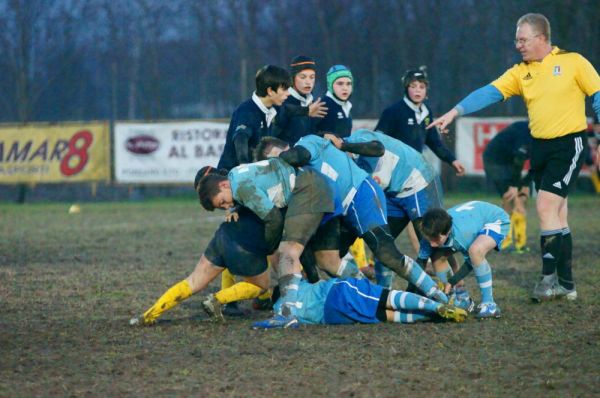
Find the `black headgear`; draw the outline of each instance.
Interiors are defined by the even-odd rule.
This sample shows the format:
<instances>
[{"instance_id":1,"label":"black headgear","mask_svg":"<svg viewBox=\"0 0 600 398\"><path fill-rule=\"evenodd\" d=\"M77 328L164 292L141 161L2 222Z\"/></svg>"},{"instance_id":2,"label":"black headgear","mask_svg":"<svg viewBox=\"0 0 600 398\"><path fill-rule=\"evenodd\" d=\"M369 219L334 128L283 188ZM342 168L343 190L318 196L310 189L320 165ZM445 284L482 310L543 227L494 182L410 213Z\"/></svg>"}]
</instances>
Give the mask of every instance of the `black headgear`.
<instances>
[{"instance_id":1,"label":"black headgear","mask_svg":"<svg viewBox=\"0 0 600 398\"><path fill-rule=\"evenodd\" d=\"M310 69L316 72L316 63L313 58L306 56L300 55L293 58L290 64L290 71L293 78L297 74L303 70Z\"/></svg>"}]
</instances>

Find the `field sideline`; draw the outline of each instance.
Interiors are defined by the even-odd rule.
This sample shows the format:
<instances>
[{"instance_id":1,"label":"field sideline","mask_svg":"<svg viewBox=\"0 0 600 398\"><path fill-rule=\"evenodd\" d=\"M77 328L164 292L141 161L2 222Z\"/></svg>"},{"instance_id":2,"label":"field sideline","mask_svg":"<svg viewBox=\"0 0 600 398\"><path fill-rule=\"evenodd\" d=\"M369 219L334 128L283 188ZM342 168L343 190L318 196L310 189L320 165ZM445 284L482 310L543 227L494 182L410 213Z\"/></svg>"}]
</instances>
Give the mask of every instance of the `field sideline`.
<instances>
[{"instance_id":1,"label":"field sideline","mask_svg":"<svg viewBox=\"0 0 600 398\"><path fill-rule=\"evenodd\" d=\"M81 204L81 214L68 215L69 203L17 205L0 203L0 396L260 396L317 396L394 397L409 393L421 396L600 396L600 308L597 290L600 286L600 197L589 195L576 195L569 199L571 228L574 238L574 272L579 298L576 302L531 304L527 297L540 270L538 224L533 203L529 204L529 254L495 253L489 258L494 272L494 294L504 314L503 319L478 322L470 318L465 324L438 323L411 325L304 326L298 330L253 331L248 328L252 320L266 317L265 313L250 311L247 319L232 319L222 326L205 320L198 297L193 297L164 316L167 321L151 328L133 329L127 326L127 319L147 308L168 286L188 276L224 214L202 212L196 199L150 200L145 202ZM455 195L445 198L448 206L475 198ZM400 248L413 255L404 236L399 238ZM479 298L472 276L467 279L475 298ZM500 203L497 197L479 196L484 200Z\"/></svg>"}]
</instances>

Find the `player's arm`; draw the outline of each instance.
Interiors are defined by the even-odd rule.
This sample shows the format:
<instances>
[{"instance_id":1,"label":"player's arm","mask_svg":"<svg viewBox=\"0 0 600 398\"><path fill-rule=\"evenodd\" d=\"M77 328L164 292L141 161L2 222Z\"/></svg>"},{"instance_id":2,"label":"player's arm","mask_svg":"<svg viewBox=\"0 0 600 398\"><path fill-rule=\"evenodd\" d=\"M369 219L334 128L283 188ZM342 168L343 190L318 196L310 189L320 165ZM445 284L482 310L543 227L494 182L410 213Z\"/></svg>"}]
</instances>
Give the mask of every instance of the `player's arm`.
<instances>
[{"instance_id":1,"label":"player's arm","mask_svg":"<svg viewBox=\"0 0 600 398\"><path fill-rule=\"evenodd\" d=\"M425 143L435 154L439 158L443 161L451 165L456 159L454 153L444 145L439 134L437 130L428 130L427 133Z\"/></svg>"},{"instance_id":2,"label":"player's arm","mask_svg":"<svg viewBox=\"0 0 600 398\"><path fill-rule=\"evenodd\" d=\"M359 155L373 157L381 157L385 152L385 148L383 144L379 141L375 140L363 142L349 142L348 140L344 140L330 133L325 133L324 138L328 140L337 148L343 151L353 153Z\"/></svg>"},{"instance_id":3,"label":"player's arm","mask_svg":"<svg viewBox=\"0 0 600 398\"><path fill-rule=\"evenodd\" d=\"M389 109L384 110L381 115L379 120L375 128L375 131L380 131L386 134L390 135L391 131L395 128L396 123L395 122L395 118L393 112Z\"/></svg>"},{"instance_id":4,"label":"player's arm","mask_svg":"<svg viewBox=\"0 0 600 398\"><path fill-rule=\"evenodd\" d=\"M473 266L470 262L470 260L466 259L463 264L458 270L455 274L448 279L448 283L453 286L457 284L467 276L468 276L471 271L473 270Z\"/></svg>"},{"instance_id":5,"label":"player's arm","mask_svg":"<svg viewBox=\"0 0 600 398\"><path fill-rule=\"evenodd\" d=\"M234 145L235 149L236 157L238 164L245 164L251 162L251 157L249 147L249 136L244 132L236 132L234 139Z\"/></svg>"},{"instance_id":6,"label":"player's arm","mask_svg":"<svg viewBox=\"0 0 600 398\"><path fill-rule=\"evenodd\" d=\"M301 167L307 165L311 159L311 155L309 151L305 148L300 145L296 145L288 150L280 153L279 157L287 163L294 167Z\"/></svg>"}]
</instances>

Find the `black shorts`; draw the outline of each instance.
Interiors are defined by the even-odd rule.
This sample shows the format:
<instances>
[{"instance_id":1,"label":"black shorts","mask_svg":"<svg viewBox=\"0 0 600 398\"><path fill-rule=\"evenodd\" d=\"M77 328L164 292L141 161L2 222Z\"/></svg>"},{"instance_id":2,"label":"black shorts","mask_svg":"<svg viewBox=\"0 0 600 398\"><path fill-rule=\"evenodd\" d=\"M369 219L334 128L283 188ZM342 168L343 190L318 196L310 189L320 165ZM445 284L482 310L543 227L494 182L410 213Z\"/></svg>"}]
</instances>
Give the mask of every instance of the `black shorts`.
<instances>
[{"instance_id":1,"label":"black shorts","mask_svg":"<svg viewBox=\"0 0 600 398\"><path fill-rule=\"evenodd\" d=\"M484 168L487 179L493 184L497 191L500 196L503 196L510 186L517 186L513 181L512 177L513 167L512 165L503 164L487 160L486 160L484 156Z\"/></svg>"},{"instance_id":2,"label":"black shorts","mask_svg":"<svg viewBox=\"0 0 600 398\"><path fill-rule=\"evenodd\" d=\"M261 274L267 270L268 266L266 255L251 252L245 249L220 229L218 229L213 238L206 249L204 254L207 259L215 265L220 267L227 268L233 275L242 276L256 276Z\"/></svg>"},{"instance_id":3,"label":"black shorts","mask_svg":"<svg viewBox=\"0 0 600 398\"><path fill-rule=\"evenodd\" d=\"M536 189L551 192L562 197L567 197L569 190L573 185L581 169L585 156L587 141L584 136L585 132L578 132L561 137L550 139L534 139L532 144L531 165L531 171Z\"/></svg>"}]
</instances>

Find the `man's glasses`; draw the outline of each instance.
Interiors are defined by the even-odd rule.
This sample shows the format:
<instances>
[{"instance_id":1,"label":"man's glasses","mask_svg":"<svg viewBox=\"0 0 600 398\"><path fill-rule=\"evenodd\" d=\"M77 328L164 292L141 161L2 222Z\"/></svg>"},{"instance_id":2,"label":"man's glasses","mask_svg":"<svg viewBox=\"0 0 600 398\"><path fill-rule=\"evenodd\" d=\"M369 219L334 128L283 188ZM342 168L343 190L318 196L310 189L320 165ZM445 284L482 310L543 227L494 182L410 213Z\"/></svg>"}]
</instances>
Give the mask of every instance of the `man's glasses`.
<instances>
[{"instance_id":1,"label":"man's glasses","mask_svg":"<svg viewBox=\"0 0 600 398\"><path fill-rule=\"evenodd\" d=\"M515 39L514 42L515 45L524 45L540 35L539 34L529 38L525 38Z\"/></svg>"}]
</instances>

